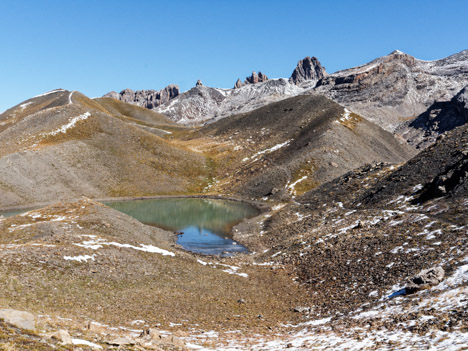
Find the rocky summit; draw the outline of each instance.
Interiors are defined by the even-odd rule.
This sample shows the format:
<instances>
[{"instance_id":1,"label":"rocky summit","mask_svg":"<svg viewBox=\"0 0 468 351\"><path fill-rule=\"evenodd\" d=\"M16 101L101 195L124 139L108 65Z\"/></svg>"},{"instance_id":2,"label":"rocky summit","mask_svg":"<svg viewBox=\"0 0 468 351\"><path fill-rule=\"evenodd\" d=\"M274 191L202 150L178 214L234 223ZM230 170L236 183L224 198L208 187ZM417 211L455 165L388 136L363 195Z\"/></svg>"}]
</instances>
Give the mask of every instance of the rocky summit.
<instances>
[{"instance_id":1,"label":"rocky summit","mask_svg":"<svg viewBox=\"0 0 468 351\"><path fill-rule=\"evenodd\" d=\"M436 61L422 61L398 50L363 65L329 74L314 56L299 61L290 78L270 79L260 72L238 81L233 89L212 88L198 80L194 87L183 93L173 84L161 90L127 90L92 99L77 91L56 89L31 98L0 113L0 349L10 350L344 350L465 349L468 342L468 50ZM153 223L153 214L187 221L180 205L167 205L167 200L202 201L210 209L215 202L231 215L233 203L253 209L239 221L226 224L219 213L195 215L202 221L210 221L209 230L198 225L174 230L166 221ZM217 239L247 249L237 254L204 255L189 250L180 239L192 229L200 234L200 246L220 226L223 231ZM135 211L131 206L144 200L159 202L158 209ZM122 212L114 210L115 201L122 205Z\"/></svg>"},{"instance_id":2,"label":"rocky summit","mask_svg":"<svg viewBox=\"0 0 468 351\"><path fill-rule=\"evenodd\" d=\"M307 57L299 61L296 67L291 75L290 81L297 85L305 81L312 81L312 85L328 75L324 68L316 57L311 57L307 56Z\"/></svg>"}]
</instances>

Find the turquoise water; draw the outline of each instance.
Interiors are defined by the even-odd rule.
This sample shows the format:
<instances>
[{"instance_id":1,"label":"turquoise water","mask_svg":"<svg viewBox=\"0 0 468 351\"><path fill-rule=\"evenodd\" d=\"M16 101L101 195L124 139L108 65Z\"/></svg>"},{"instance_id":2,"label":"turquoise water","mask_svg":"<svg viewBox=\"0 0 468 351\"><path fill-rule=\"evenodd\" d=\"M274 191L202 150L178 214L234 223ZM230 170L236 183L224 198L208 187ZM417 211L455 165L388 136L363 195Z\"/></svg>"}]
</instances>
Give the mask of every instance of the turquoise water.
<instances>
[{"instance_id":1,"label":"turquoise water","mask_svg":"<svg viewBox=\"0 0 468 351\"><path fill-rule=\"evenodd\" d=\"M234 201L193 198L166 198L164 199L152 199L105 203L109 206L135 218L143 223L182 233L178 235L177 243L187 250L202 254L228 256L241 252L248 252L246 248L233 240L231 232L232 226L247 218L251 218L260 212L250 204Z\"/></svg>"},{"instance_id":2,"label":"turquoise water","mask_svg":"<svg viewBox=\"0 0 468 351\"><path fill-rule=\"evenodd\" d=\"M0 212L0 215L4 217L9 217L24 213L34 209L36 208L29 208L31 209L26 209L18 210L8 211Z\"/></svg>"}]
</instances>

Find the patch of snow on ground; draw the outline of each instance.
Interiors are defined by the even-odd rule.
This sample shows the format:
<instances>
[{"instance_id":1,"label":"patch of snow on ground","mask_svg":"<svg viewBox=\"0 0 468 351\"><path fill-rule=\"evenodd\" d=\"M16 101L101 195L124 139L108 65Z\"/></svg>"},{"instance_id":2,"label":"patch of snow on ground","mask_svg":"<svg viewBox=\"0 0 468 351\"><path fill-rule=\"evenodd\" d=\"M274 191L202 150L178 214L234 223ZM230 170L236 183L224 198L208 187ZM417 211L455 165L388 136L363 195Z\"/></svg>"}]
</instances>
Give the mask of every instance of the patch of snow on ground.
<instances>
[{"instance_id":1,"label":"patch of snow on ground","mask_svg":"<svg viewBox=\"0 0 468 351\"><path fill-rule=\"evenodd\" d=\"M294 194L296 193L295 189L294 189L296 185L297 184L308 178L308 176L303 176L303 177L288 185L287 186Z\"/></svg>"},{"instance_id":2,"label":"patch of snow on ground","mask_svg":"<svg viewBox=\"0 0 468 351\"><path fill-rule=\"evenodd\" d=\"M228 273L228 274L232 274L239 275L239 276L247 278L248 276L249 275L245 273L241 273L237 272L240 268L236 266L232 266L224 264L218 263L206 262L199 259L197 259L197 262L205 266L212 266L212 268L217 268L217 266L227 267L227 269L223 269L222 271Z\"/></svg>"},{"instance_id":3,"label":"patch of snow on ground","mask_svg":"<svg viewBox=\"0 0 468 351\"><path fill-rule=\"evenodd\" d=\"M257 158L261 155L266 153L270 153L275 151L287 145L292 141L290 140L288 140L283 143L278 144L268 149L263 150L258 152L249 158L244 158L243 161L244 162L250 159L252 159L252 160Z\"/></svg>"},{"instance_id":4,"label":"patch of snow on ground","mask_svg":"<svg viewBox=\"0 0 468 351\"><path fill-rule=\"evenodd\" d=\"M22 111L27 107L32 104L32 102L28 102L28 103L21 104L19 107L20 107L21 111Z\"/></svg>"},{"instance_id":5,"label":"patch of snow on ground","mask_svg":"<svg viewBox=\"0 0 468 351\"><path fill-rule=\"evenodd\" d=\"M129 248L140 251L152 253L157 253L166 256L175 256L175 253L156 247L152 245L148 245L140 244L140 247L128 244L123 244L115 242L108 242L104 239L98 238L91 240L85 241L81 243L75 243L74 245L94 250L97 250L103 247L104 245L109 246L114 246L122 248Z\"/></svg>"},{"instance_id":6,"label":"patch of snow on ground","mask_svg":"<svg viewBox=\"0 0 468 351\"><path fill-rule=\"evenodd\" d=\"M82 262L86 262L89 260L95 261L95 255L90 256L88 255L81 255L79 256L64 256L64 259L67 260Z\"/></svg>"},{"instance_id":7,"label":"patch of snow on ground","mask_svg":"<svg viewBox=\"0 0 468 351\"><path fill-rule=\"evenodd\" d=\"M74 345L84 345L97 349L102 349L102 346L96 344L88 341L87 340L79 339L72 339L73 346Z\"/></svg>"},{"instance_id":8,"label":"patch of snow on ground","mask_svg":"<svg viewBox=\"0 0 468 351\"><path fill-rule=\"evenodd\" d=\"M72 105L73 104L72 100L72 96L74 92L75 91L71 91L68 98L69 102L69 105Z\"/></svg>"},{"instance_id":9,"label":"patch of snow on ground","mask_svg":"<svg viewBox=\"0 0 468 351\"><path fill-rule=\"evenodd\" d=\"M60 133L66 133L68 129L70 129L74 127L76 123L82 120L85 120L91 116L92 115L88 112L87 112L83 114L72 118L69 123L68 123L53 131L45 134L48 135L52 135L52 136L56 135Z\"/></svg>"},{"instance_id":10,"label":"patch of snow on ground","mask_svg":"<svg viewBox=\"0 0 468 351\"><path fill-rule=\"evenodd\" d=\"M49 91L36 96L33 97L35 98L40 97L55 93L65 91L64 89L57 89L55 90Z\"/></svg>"},{"instance_id":11,"label":"patch of snow on ground","mask_svg":"<svg viewBox=\"0 0 468 351\"><path fill-rule=\"evenodd\" d=\"M350 111L346 108L345 107L344 112L339 120L339 121L344 122L350 119L351 117L351 111Z\"/></svg>"}]
</instances>

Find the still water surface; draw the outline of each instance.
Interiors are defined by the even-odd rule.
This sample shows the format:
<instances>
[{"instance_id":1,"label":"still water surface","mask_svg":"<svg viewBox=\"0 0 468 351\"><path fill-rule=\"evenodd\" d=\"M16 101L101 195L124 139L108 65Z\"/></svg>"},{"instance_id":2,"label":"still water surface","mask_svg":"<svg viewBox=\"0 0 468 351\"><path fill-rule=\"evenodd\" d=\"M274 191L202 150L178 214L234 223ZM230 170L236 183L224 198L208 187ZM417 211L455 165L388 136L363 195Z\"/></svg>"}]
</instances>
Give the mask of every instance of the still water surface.
<instances>
[{"instance_id":1,"label":"still water surface","mask_svg":"<svg viewBox=\"0 0 468 351\"><path fill-rule=\"evenodd\" d=\"M255 217L260 211L250 204L235 201L192 198L166 198L162 199L136 200L130 201L105 203L109 206L135 218L143 223L182 233L178 237L177 243L187 250L202 254L227 256L241 252L247 252L246 248L233 240L231 232L232 226L247 218Z\"/></svg>"}]
</instances>

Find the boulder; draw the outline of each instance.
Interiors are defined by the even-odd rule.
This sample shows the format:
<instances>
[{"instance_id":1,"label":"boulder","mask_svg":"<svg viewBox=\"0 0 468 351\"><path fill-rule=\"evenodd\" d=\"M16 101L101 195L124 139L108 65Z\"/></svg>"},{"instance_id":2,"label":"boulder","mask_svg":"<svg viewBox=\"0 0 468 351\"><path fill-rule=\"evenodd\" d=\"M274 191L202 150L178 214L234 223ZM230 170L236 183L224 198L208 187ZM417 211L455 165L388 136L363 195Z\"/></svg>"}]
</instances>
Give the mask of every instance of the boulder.
<instances>
[{"instance_id":1,"label":"boulder","mask_svg":"<svg viewBox=\"0 0 468 351\"><path fill-rule=\"evenodd\" d=\"M20 311L11 309L2 309L0 312L0 318L4 319L6 322L11 324L19 328L34 331L36 330L35 319L34 315L30 313L24 311Z\"/></svg>"},{"instance_id":2,"label":"boulder","mask_svg":"<svg viewBox=\"0 0 468 351\"><path fill-rule=\"evenodd\" d=\"M117 338L107 342L106 343L113 346L119 346L134 345L137 343L132 339L125 337L117 337Z\"/></svg>"},{"instance_id":3,"label":"boulder","mask_svg":"<svg viewBox=\"0 0 468 351\"><path fill-rule=\"evenodd\" d=\"M420 273L409 279L407 286L405 288L407 294L410 294L420 290L428 288L430 286L439 284L444 278L445 272L442 267L433 267L428 269L422 270Z\"/></svg>"},{"instance_id":4,"label":"boulder","mask_svg":"<svg viewBox=\"0 0 468 351\"><path fill-rule=\"evenodd\" d=\"M172 335L168 335L161 338L161 342L165 344L171 345L176 347L183 348L185 347L185 343L178 337Z\"/></svg>"},{"instance_id":5,"label":"boulder","mask_svg":"<svg viewBox=\"0 0 468 351\"><path fill-rule=\"evenodd\" d=\"M67 345L72 344L72 339L68 331L64 330L59 330L51 335L51 338L54 339L58 340L63 344Z\"/></svg>"}]
</instances>

